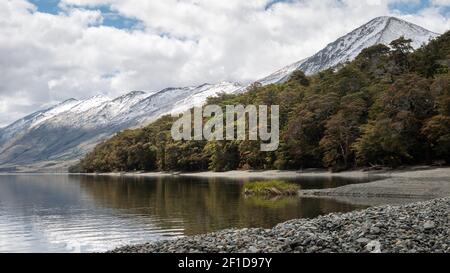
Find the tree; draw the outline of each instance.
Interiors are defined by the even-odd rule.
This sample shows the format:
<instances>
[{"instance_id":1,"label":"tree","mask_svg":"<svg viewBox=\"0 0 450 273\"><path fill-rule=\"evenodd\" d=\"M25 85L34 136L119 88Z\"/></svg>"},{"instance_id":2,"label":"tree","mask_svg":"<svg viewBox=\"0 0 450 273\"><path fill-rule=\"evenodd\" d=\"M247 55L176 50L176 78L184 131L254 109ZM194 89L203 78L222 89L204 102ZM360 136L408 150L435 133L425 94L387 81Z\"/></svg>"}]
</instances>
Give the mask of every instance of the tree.
<instances>
[{"instance_id":1,"label":"tree","mask_svg":"<svg viewBox=\"0 0 450 273\"><path fill-rule=\"evenodd\" d=\"M431 94L436 98L435 101L436 102L435 107L438 112L444 115L450 116L450 73L447 74L438 76L433 82L433 83L430 88Z\"/></svg>"},{"instance_id":2,"label":"tree","mask_svg":"<svg viewBox=\"0 0 450 273\"><path fill-rule=\"evenodd\" d=\"M356 59L357 63L358 61L360 62L364 61L368 62L372 62L382 57L386 57L390 51L390 48L383 44L379 44L363 49Z\"/></svg>"},{"instance_id":3,"label":"tree","mask_svg":"<svg viewBox=\"0 0 450 273\"><path fill-rule=\"evenodd\" d=\"M442 75L435 79L431 87L431 92L436 98L435 109L439 113L426 121L421 131L424 136L426 137L431 148L437 157L444 160L450 164L450 75Z\"/></svg>"},{"instance_id":4,"label":"tree","mask_svg":"<svg viewBox=\"0 0 450 273\"><path fill-rule=\"evenodd\" d=\"M401 37L391 42L390 45L392 49L391 54L394 61L397 69L401 72L404 72L409 71L409 53L413 51L413 47L411 45L412 41L411 39L407 39L406 40L404 36L401 36Z\"/></svg>"},{"instance_id":5,"label":"tree","mask_svg":"<svg viewBox=\"0 0 450 273\"><path fill-rule=\"evenodd\" d=\"M306 98L291 114L292 116L282 137L284 143L281 148L285 151L283 154L286 158L282 160L287 161L286 168L290 168L311 167L316 166L321 163L323 155L319 145L324 133L326 120L335 113L339 103L339 96L333 92L325 95L312 95ZM282 161L278 159L278 164Z\"/></svg>"},{"instance_id":6,"label":"tree","mask_svg":"<svg viewBox=\"0 0 450 273\"><path fill-rule=\"evenodd\" d=\"M341 102L340 110L327 121L325 126L326 130L324 135L319 144L324 153L323 162L325 167L330 167L336 170L347 169L350 167L350 162L353 162L354 152L352 145L360 135L360 126L365 120L367 109L366 103L361 93L344 97Z\"/></svg>"},{"instance_id":7,"label":"tree","mask_svg":"<svg viewBox=\"0 0 450 273\"><path fill-rule=\"evenodd\" d=\"M448 163L450 163L450 117L442 115L437 115L432 118L428 120L422 129L422 133L426 136L433 150L438 157L445 160Z\"/></svg>"},{"instance_id":8,"label":"tree","mask_svg":"<svg viewBox=\"0 0 450 273\"><path fill-rule=\"evenodd\" d=\"M390 87L390 88L379 97L377 104L382 106L382 112L392 118L396 121L400 121L408 115L417 121L419 121L429 117L433 114L434 99L430 91L430 81L416 74L405 74L397 79Z\"/></svg>"},{"instance_id":9,"label":"tree","mask_svg":"<svg viewBox=\"0 0 450 273\"><path fill-rule=\"evenodd\" d=\"M372 80L372 81L377 80L383 79L387 75L388 71L387 65L389 57L390 48L382 44L378 44L368 48L364 49L358 56L355 60L354 63L358 70L368 75Z\"/></svg>"},{"instance_id":10,"label":"tree","mask_svg":"<svg viewBox=\"0 0 450 273\"><path fill-rule=\"evenodd\" d=\"M411 46L412 40L410 39L405 39L404 35L403 37L402 35L401 37L391 42L390 45L393 49L393 52L397 54L407 55L409 53L413 51L413 47Z\"/></svg>"},{"instance_id":11,"label":"tree","mask_svg":"<svg viewBox=\"0 0 450 273\"><path fill-rule=\"evenodd\" d=\"M450 62L448 57L450 54L450 31L449 31L437 38L431 40L428 44L421 47L411 56L412 64L411 64L415 71L419 73L423 76L428 78L432 78L436 76L436 75L448 73L449 69Z\"/></svg>"},{"instance_id":12,"label":"tree","mask_svg":"<svg viewBox=\"0 0 450 273\"><path fill-rule=\"evenodd\" d=\"M310 85L310 81L309 80L306 76L303 71L299 70L295 70L291 75L289 78L289 81L296 82L303 86L308 86Z\"/></svg>"},{"instance_id":13,"label":"tree","mask_svg":"<svg viewBox=\"0 0 450 273\"><path fill-rule=\"evenodd\" d=\"M156 157L157 155L157 151L155 147L149 145L149 144L138 143L130 146L127 150L127 157L125 170L132 170L136 171L139 170L148 171L152 171L157 170L157 161Z\"/></svg>"},{"instance_id":14,"label":"tree","mask_svg":"<svg viewBox=\"0 0 450 273\"><path fill-rule=\"evenodd\" d=\"M266 152L261 152L260 147L261 141L249 141L247 140L240 142L239 146L240 158L240 162L239 167L243 169L249 169L262 170L267 168L267 163L266 157L268 153Z\"/></svg>"},{"instance_id":15,"label":"tree","mask_svg":"<svg viewBox=\"0 0 450 273\"><path fill-rule=\"evenodd\" d=\"M236 141L211 141L206 144L204 148L204 152L209 160L209 166L208 166L210 170L218 172L234 170L238 168L240 163L239 147Z\"/></svg>"},{"instance_id":16,"label":"tree","mask_svg":"<svg viewBox=\"0 0 450 273\"><path fill-rule=\"evenodd\" d=\"M389 118L385 118L370 122L366 125L362 126L362 135L353 145L353 147L356 152L357 161L359 165L373 165L380 164L395 167L400 165L409 161L412 157L409 153L410 147L404 138L400 129L394 125L394 123Z\"/></svg>"},{"instance_id":17,"label":"tree","mask_svg":"<svg viewBox=\"0 0 450 273\"><path fill-rule=\"evenodd\" d=\"M378 97L376 103L372 106L377 109L378 113L370 123L363 127L363 131L362 135L356 142L354 146L357 154L358 160L360 164L387 164L392 166L396 166L401 164L420 163L428 159L428 154L426 142L420 132L424 120L432 116L434 111L433 109L434 101L429 89L430 81L414 74L406 74L398 79L390 88Z\"/></svg>"}]
</instances>

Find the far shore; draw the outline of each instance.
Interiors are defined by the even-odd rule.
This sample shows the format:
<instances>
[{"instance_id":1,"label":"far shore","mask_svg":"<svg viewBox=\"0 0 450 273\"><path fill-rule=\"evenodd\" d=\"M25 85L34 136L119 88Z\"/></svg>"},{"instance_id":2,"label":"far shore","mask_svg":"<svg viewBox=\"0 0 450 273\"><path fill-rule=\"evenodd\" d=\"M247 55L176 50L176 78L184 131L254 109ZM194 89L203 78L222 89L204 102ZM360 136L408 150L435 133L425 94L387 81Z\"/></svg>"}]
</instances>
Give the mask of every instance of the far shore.
<instances>
[{"instance_id":1,"label":"far shore","mask_svg":"<svg viewBox=\"0 0 450 273\"><path fill-rule=\"evenodd\" d=\"M336 173L321 169L306 169L308 170L296 171L283 171L275 170L259 171L233 170L235 171L219 172L208 171L202 172L191 172L193 173L185 172L119 172L97 173L73 173L72 175L104 176L121 176L144 177L177 176L210 178L228 178L243 179L247 178L274 179L283 179L307 177L332 177L355 178L365 178L370 175L374 175L385 174L385 172L368 172L361 170L355 170Z\"/></svg>"},{"instance_id":2,"label":"far shore","mask_svg":"<svg viewBox=\"0 0 450 273\"><path fill-rule=\"evenodd\" d=\"M450 177L450 167L434 167L425 165L423 166L414 166L402 167L398 169L390 169L386 168L378 170L373 170L357 169L340 172L332 172L326 169L281 170L237 170L222 172L205 171L201 172L114 172L76 173L70 173L63 171L58 171L33 169L11 172L0 172L0 175L25 175L29 174L38 175L75 175L98 176L121 176L144 177L179 176L195 177L214 178L234 178L241 179L250 178L273 179L283 179L307 177L331 177L354 178L366 178L369 176L380 176L389 177L393 176L410 177L431 177L435 178L440 177Z\"/></svg>"},{"instance_id":3,"label":"far shore","mask_svg":"<svg viewBox=\"0 0 450 273\"><path fill-rule=\"evenodd\" d=\"M78 173L68 173L74 175L101 176L150 177L173 176L198 177L207 178L227 178L244 179L248 178L253 179L285 179L307 177L336 177L362 179L372 176L376 176L386 178L398 177L411 178L445 178L450 177L450 167L415 166L396 169L388 169L372 170L368 171L363 169L358 169L340 172L332 172L325 169L316 169L294 170L285 171L281 170L265 170L261 171L255 170L237 170L222 172L205 171L203 172L132 172Z\"/></svg>"}]
</instances>

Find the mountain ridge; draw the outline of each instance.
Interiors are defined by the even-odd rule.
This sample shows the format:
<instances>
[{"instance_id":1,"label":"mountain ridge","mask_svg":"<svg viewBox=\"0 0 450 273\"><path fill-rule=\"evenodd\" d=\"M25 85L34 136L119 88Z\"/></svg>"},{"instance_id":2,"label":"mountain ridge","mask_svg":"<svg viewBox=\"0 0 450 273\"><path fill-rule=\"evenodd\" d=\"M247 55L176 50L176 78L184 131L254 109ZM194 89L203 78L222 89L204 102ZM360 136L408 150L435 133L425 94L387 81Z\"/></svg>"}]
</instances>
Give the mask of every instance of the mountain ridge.
<instances>
[{"instance_id":1,"label":"mountain ridge","mask_svg":"<svg viewBox=\"0 0 450 273\"><path fill-rule=\"evenodd\" d=\"M373 19L367 23L340 37L315 54L309 57L289 65L262 79L258 80L261 84L266 85L286 81L291 73L296 70L302 70L307 75L311 75L354 59L363 49L380 43L385 45L402 36L413 40L412 46L416 49L433 38L437 37L439 34L428 30L412 23L394 17L386 16L382 16Z\"/></svg>"},{"instance_id":2,"label":"mountain ridge","mask_svg":"<svg viewBox=\"0 0 450 273\"><path fill-rule=\"evenodd\" d=\"M35 112L1 129L0 134L0 166L9 165L25 165L48 160L66 160L77 159L98 143L114 134L124 129L142 126L163 115L182 111L203 104L207 97L213 96L221 92L232 93L243 87L235 83L224 82L217 84L204 84L197 86L164 89L154 93L146 93L142 91L133 91L113 99L100 95L95 96L82 100L70 99L49 108Z\"/></svg>"}]
</instances>

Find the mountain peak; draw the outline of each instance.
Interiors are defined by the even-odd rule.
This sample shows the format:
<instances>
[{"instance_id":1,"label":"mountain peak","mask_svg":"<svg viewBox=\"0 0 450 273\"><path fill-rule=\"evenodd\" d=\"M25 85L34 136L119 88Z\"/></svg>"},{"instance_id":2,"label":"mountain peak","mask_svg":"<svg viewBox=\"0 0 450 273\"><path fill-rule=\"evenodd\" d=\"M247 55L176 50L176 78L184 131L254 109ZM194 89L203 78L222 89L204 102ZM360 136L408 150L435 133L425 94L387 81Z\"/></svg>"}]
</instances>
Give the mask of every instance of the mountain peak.
<instances>
[{"instance_id":1,"label":"mountain peak","mask_svg":"<svg viewBox=\"0 0 450 273\"><path fill-rule=\"evenodd\" d=\"M134 98L146 95L147 93L143 91L132 91L128 93L116 98L113 100L114 102L121 101L129 99L134 99Z\"/></svg>"},{"instance_id":2,"label":"mountain peak","mask_svg":"<svg viewBox=\"0 0 450 273\"><path fill-rule=\"evenodd\" d=\"M69 98L71 99L67 99L60 103L61 104L65 104L78 101L78 100L74 98Z\"/></svg>"},{"instance_id":3,"label":"mountain peak","mask_svg":"<svg viewBox=\"0 0 450 273\"><path fill-rule=\"evenodd\" d=\"M364 25L362 27L366 25L377 24L385 24L386 26L392 23L399 22L408 23L406 24L414 25L411 23L396 17L392 16L380 16L378 17L377 17L368 22Z\"/></svg>"},{"instance_id":4,"label":"mountain peak","mask_svg":"<svg viewBox=\"0 0 450 273\"><path fill-rule=\"evenodd\" d=\"M98 94L87 98L86 100L85 98L85 101L90 100L107 99L108 99L110 98L105 95L101 94Z\"/></svg>"},{"instance_id":5,"label":"mountain peak","mask_svg":"<svg viewBox=\"0 0 450 273\"><path fill-rule=\"evenodd\" d=\"M380 16L378 17L377 17L371 20L372 21L380 21L387 22L393 20L401 20L396 17L390 16Z\"/></svg>"},{"instance_id":6,"label":"mountain peak","mask_svg":"<svg viewBox=\"0 0 450 273\"><path fill-rule=\"evenodd\" d=\"M132 91L127 94L125 95L130 96L143 95L147 93L143 91Z\"/></svg>"},{"instance_id":7,"label":"mountain peak","mask_svg":"<svg viewBox=\"0 0 450 273\"><path fill-rule=\"evenodd\" d=\"M394 16L380 16L373 19L367 23L365 24L369 24L374 22L385 23L390 24L388 23L397 22L401 22L406 23L412 25L416 25L412 23Z\"/></svg>"},{"instance_id":8,"label":"mountain peak","mask_svg":"<svg viewBox=\"0 0 450 273\"><path fill-rule=\"evenodd\" d=\"M438 34L414 24L395 17L385 16L375 18L347 34L339 38L314 55L303 60L283 68L258 82L264 85L286 81L291 73L296 70L302 70L306 75L311 75L346 62L355 59L359 54L364 49L377 44L389 45L394 40L402 36L412 40L412 44L413 48L417 48L426 43L431 39L438 36Z\"/></svg>"}]
</instances>

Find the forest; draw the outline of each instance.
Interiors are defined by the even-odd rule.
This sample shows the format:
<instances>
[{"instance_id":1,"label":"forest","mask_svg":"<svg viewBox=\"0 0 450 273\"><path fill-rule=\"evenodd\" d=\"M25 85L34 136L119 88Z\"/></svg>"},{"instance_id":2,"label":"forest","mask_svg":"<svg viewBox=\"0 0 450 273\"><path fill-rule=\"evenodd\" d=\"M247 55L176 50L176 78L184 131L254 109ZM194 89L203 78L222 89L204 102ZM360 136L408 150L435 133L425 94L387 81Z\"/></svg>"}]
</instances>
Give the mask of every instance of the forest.
<instances>
[{"instance_id":1,"label":"forest","mask_svg":"<svg viewBox=\"0 0 450 273\"><path fill-rule=\"evenodd\" d=\"M363 50L355 60L309 77L300 71L294 72L286 83L263 86L258 83L252 84L245 93L229 95L223 94L208 99L207 104L225 105L280 105L280 145L278 151L261 153L259 141L174 141L171 137L171 128L175 118L166 115L151 124L142 128L122 131L98 146L75 165L70 168L71 172L156 171L225 171L238 169L249 170L296 170L304 168L327 168L335 172L360 167L388 166L393 167L418 164L450 164L450 31L414 51L411 46L411 41L402 37L392 42L390 46L378 45Z\"/></svg>"}]
</instances>

